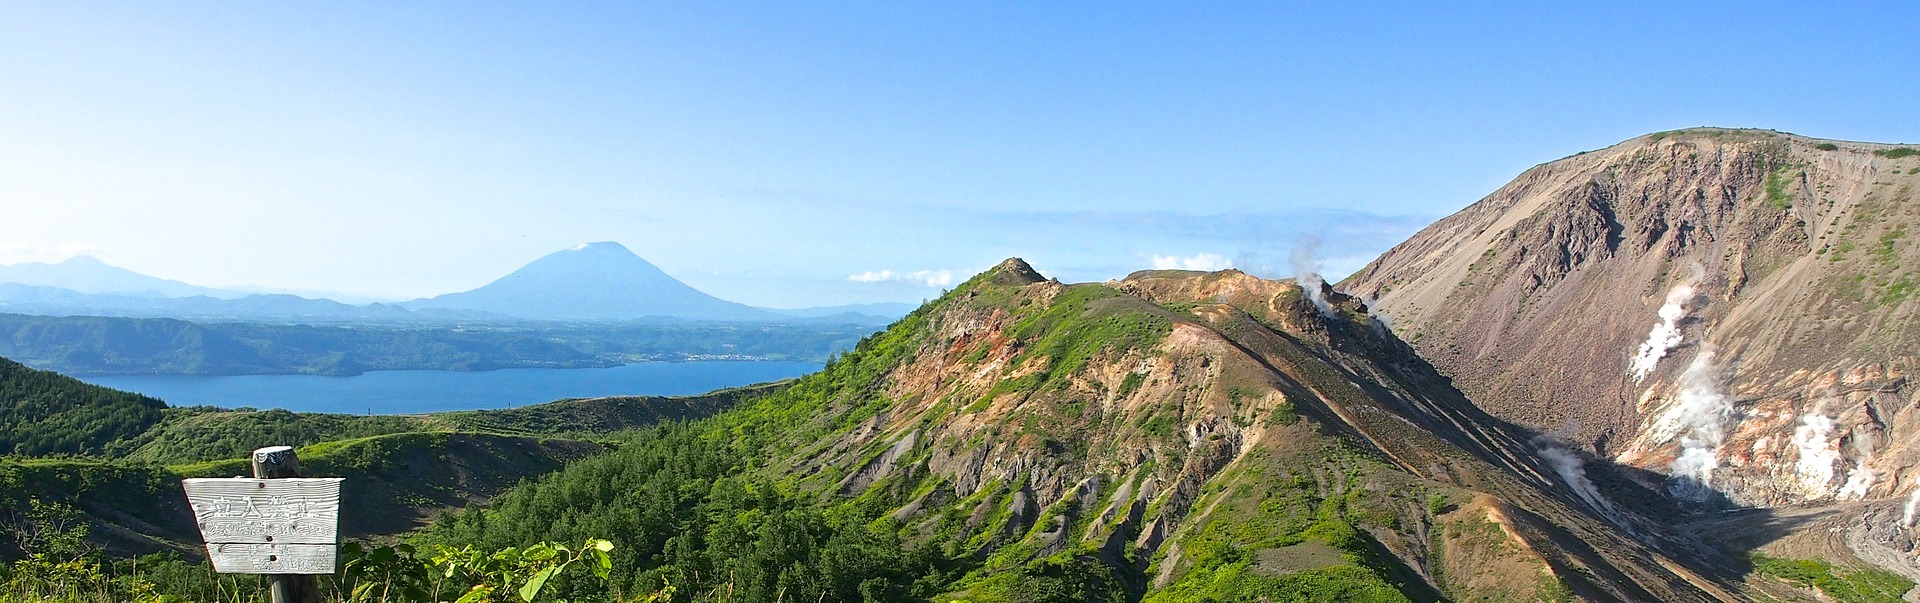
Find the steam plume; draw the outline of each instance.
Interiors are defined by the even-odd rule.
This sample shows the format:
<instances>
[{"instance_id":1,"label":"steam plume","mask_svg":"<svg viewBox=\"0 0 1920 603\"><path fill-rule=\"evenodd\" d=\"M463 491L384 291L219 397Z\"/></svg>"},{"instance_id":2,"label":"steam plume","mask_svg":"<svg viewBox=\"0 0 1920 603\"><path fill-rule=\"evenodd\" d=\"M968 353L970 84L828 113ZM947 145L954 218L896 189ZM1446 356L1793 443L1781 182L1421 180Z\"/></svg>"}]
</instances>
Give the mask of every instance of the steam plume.
<instances>
[{"instance_id":1,"label":"steam plume","mask_svg":"<svg viewBox=\"0 0 1920 603\"><path fill-rule=\"evenodd\" d=\"M1858 500L1866 497L1877 476L1873 470L1867 466L1867 459L1863 459L1860 464L1848 473L1846 482L1836 493L1836 498Z\"/></svg>"},{"instance_id":2,"label":"steam plume","mask_svg":"<svg viewBox=\"0 0 1920 603\"><path fill-rule=\"evenodd\" d=\"M1567 449L1544 442L1539 446L1539 454L1574 492L1578 496L1592 508L1610 521L1625 528L1626 523L1613 503L1598 490L1586 475L1583 460Z\"/></svg>"},{"instance_id":3,"label":"steam plume","mask_svg":"<svg viewBox=\"0 0 1920 603\"><path fill-rule=\"evenodd\" d=\"M1669 488L1672 494L1703 501L1713 473L1718 468L1718 450L1725 438L1725 431L1735 412L1730 400L1719 390L1717 370L1713 364L1713 350L1705 349L1696 357L1682 376L1678 402L1670 406L1656 421L1651 430L1655 441L1664 442L1679 438L1679 453L1669 467L1669 472L1677 481Z\"/></svg>"},{"instance_id":4,"label":"steam plume","mask_svg":"<svg viewBox=\"0 0 1920 603\"><path fill-rule=\"evenodd\" d=\"M1320 243L1316 237L1302 237L1290 253L1290 260L1297 283L1322 315L1327 318L1336 318L1336 313L1326 300L1321 289L1324 281L1318 273L1319 264L1313 256Z\"/></svg>"},{"instance_id":5,"label":"steam plume","mask_svg":"<svg viewBox=\"0 0 1920 603\"><path fill-rule=\"evenodd\" d=\"M1830 437L1836 422L1822 413L1817 405L1815 410L1803 416L1801 425L1797 427L1791 441L1798 451L1795 471L1800 483L1802 494L1809 498L1816 498L1827 494L1834 477L1835 464L1842 460L1837 445Z\"/></svg>"},{"instance_id":6,"label":"steam plume","mask_svg":"<svg viewBox=\"0 0 1920 603\"><path fill-rule=\"evenodd\" d=\"M1920 506L1920 488L1915 488L1910 495L1908 500L1904 508L1904 513L1902 521L1902 526L1908 528L1913 527L1914 523L1916 508Z\"/></svg>"},{"instance_id":7,"label":"steam plume","mask_svg":"<svg viewBox=\"0 0 1920 603\"><path fill-rule=\"evenodd\" d=\"M1842 499L1860 499L1865 497L1877 476L1868 465L1870 458L1864 458L1847 473L1845 481L1837 490L1831 489L1837 465L1844 466L1846 460L1839 450L1839 438L1833 435L1837 422L1824 414L1824 404L1819 404L1804 416L1791 441L1799 453L1794 470L1800 481L1801 494L1810 499L1819 498L1829 494Z\"/></svg>"},{"instance_id":8,"label":"steam plume","mask_svg":"<svg viewBox=\"0 0 1920 603\"><path fill-rule=\"evenodd\" d=\"M1686 306L1695 296L1694 287L1689 283L1677 286L1668 293L1665 303L1658 311L1661 321L1653 327L1646 341L1642 343L1630 365L1630 374L1636 383L1642 381L1671 350L1680 344L1684 336L1678 323L1686 317Z\"/></svg>"}]
</instances>

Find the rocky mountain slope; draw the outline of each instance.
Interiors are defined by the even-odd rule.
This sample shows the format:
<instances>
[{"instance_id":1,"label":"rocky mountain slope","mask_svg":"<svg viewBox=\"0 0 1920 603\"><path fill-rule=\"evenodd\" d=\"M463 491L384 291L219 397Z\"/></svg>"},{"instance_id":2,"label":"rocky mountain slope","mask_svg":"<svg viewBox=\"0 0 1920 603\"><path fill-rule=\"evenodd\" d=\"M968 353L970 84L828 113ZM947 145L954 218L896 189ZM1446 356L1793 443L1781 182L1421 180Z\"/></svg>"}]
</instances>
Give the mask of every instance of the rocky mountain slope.
<instances>
[{"instance_id":1,"label":"rocky mountain slope","mask_svg":"<svg viewBox=\"0 0 1920 603\"><path fill-rule=\"evenodd\" d=\"M1920 334L1920 250L1909 233L1920 223L1920 150L1899 146L1812 139L1769 131L1700 129L1654 134L1535 167L1498 191L1397 246L1341 284L1342 291L1372 299L1401 335L1481 407L1500 418L1576 442L1593 453L1648 471L1639 481L1684 501L1784 508L1766 518L1796 517L1785 532L1835 534L1799 544L1799 551L1853 554L1913 576L1913 500L1919 499L1920 393L1908 380ZM1750 545L1796 542L1773 528Z\"/></svg>"},{"instance_id":2,"label":"rocky mountain slope","mask_svg":"<svg viewBox=\"0 0 1920 603\"><path fill-rule=\"evenodd\" d=\"M1555 442L1482 413L1372 317L1359 301L1324 289L1325 313L1291 281L1266 281L1237 272L1150 271L1105 284L1062 285L1012 259L949 292L794 386L693 426L697 433L673 436L722 447L718 454L837 518L899 536L916 551L937 550L936 600L1005 601L1074 583L1069 600L1537 600L1690 601L1735 600L1779 586L1744 580L1742 563L1645 519L1665 511L1651 491L1621 504L1592 496L1594 479L1633 482L1597 472ZM653 457L623 458L624 452L580 464L510 495L507 503L449 524L457 538L501 547L525 538L576 538L597 530L621 533L623 588L647 593L666 578L691 595L749 585L699 581L698 576L764 575L751 559L684 561L681 538L603 519L636 508L686 530L689 541L735 542L756 530L757 513L705 529L706 505L735 509L735 490L761 488L721 467L706 502L680 502L684 520L617 492L594 493L592 484L643 479ZM830 601L859 598L828 586L793 584ZM565 526L559 533L519 529L528 522Z\"/></svg>"}]
</instances>

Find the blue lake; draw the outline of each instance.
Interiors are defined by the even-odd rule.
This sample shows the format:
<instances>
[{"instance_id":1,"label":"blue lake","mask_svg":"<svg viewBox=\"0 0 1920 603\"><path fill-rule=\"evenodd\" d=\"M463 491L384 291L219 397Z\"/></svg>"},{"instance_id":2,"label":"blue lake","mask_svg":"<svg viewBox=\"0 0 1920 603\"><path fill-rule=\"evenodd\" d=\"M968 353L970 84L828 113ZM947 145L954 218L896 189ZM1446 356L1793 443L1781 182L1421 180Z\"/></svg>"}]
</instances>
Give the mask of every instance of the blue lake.
<instances>
[{"instance_id":1,"label":"blue lake","mask_svg":"<svg viewBox=\"0 0 1920 603\"><path fill-rule=\"evenodd\" d=\"M509 369L481 372L425 371L377 371L349 377L298 375L199 376L174 375L81 377L86 382L161 398L173 406L251 407L261 409L282 408L293 411L362 414L408 414L455 410L491 409L529 405L561 399L621 395L693 395L724 388L796 377L822 369L821 363L758 361L702 361L673 363L642 363L610 368L566 369Z\"/></svg>"}]
</instances>

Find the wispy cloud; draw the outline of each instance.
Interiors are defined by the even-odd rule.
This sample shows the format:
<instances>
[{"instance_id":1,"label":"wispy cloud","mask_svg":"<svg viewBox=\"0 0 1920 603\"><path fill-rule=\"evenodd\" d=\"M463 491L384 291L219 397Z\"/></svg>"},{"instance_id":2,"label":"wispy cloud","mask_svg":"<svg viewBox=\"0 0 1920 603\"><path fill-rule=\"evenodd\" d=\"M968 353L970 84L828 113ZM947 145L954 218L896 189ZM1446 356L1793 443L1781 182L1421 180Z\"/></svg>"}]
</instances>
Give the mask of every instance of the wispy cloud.
<instances>
[{"instance_id":1,"label":"wispy cloud","mask_svg":"<svg viewBox=\"0 0 1920 603\"><path fill-rule=\"evenodd\" d=\"M884 283L891 282L904 283L933 288L940 288L952 285L955 281L955 272L951 270L921 270L905 272L897 272L885 269L877 271L868 271L848 276L847 280L860 283Z\"/></svg>"},{"instance_id":2,"label":"wispy cloud","mask_svg":"<svg viewBox=\"0 0 1920 603\"><path fill-rule=\"evenodd\" d=\"M56 261L80 255L97 255L108 251L106 248L86 243L76 242L69 242L51 246L45 246L22 242L0 242L0 264L8 264L28 262L45 262Z\"/></svg>"},{"instance_id":3,"label":"wispy cloud","mask_svg":"<svg viewBox=\"0 0 1920 603\"><path fill-rule=\"evenodd\" d=\"M1233 267L1233 261L1223 256L1209 253L1199 253L1189 257L1155 255L1150 258L1155 269L1166 270L1174 269L1208 271L1217 271Z\"/></svg>"},{"instance_id":4,"label":"wispy cloud","mask_svg":"<svg viewBox=\"0 0 1920 603\"><path fill-rule=\"evenodd\" d=\"M70 242L61 244L57 249L59 254L71 256L76 255L97 254L107 251L104 247L84 243Z\"/></svg>"}]
</instances>

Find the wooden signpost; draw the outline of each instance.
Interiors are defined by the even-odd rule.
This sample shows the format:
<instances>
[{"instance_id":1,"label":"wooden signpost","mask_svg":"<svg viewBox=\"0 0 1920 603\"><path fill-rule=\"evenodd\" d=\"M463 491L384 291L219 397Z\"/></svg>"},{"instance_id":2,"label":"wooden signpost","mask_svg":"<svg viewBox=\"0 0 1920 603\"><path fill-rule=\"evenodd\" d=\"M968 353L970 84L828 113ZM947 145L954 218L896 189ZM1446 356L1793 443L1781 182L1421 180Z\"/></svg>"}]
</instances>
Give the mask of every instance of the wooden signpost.
<instances>
[{"instance_id":1,"label":"wooden signpost","mask_svg":"<svg viewBox=\"0 0 1920 603\"><path fill-rule=\"evenodd\" d=\"M316 603L320 597L314 575L335 573L338 544L338 514L342 478L299 478L298 459L289 445L256 449L252 456L254 478L199 478L182 480L216 573L269 574L273 603Z\"/></svg>"}]
</instances>

